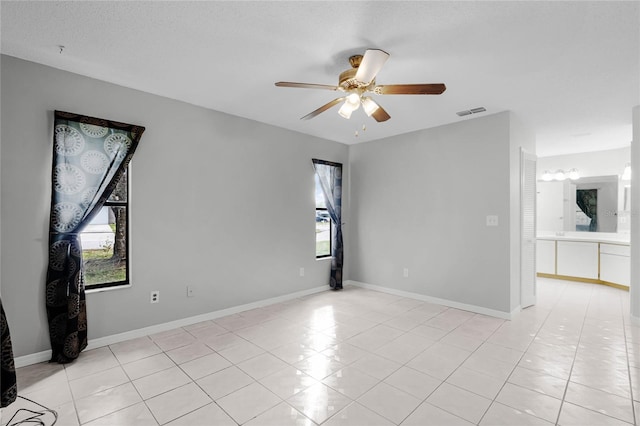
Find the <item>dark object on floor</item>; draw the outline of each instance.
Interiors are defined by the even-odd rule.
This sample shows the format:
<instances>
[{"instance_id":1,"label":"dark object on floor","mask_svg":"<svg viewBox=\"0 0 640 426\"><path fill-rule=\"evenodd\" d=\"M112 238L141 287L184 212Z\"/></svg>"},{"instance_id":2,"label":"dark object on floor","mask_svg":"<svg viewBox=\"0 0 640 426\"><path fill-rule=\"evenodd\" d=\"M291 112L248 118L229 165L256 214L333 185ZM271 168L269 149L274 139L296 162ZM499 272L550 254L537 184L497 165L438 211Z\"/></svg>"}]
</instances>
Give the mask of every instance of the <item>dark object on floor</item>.
<instances>
[{"instance_id":1,"label":"dark object on floor","mask_svg":"<svg viewBox=\"0 0 640 426\"><path fill-rule=\"evenodd\" d=\"M10 333L4 310L0 298L0 320L1 342L0 363L1 373L0 377L1 387L1 407L5 407L14 402L17 396L17 388L15 368Z\"/></svg>"}]
</instances>

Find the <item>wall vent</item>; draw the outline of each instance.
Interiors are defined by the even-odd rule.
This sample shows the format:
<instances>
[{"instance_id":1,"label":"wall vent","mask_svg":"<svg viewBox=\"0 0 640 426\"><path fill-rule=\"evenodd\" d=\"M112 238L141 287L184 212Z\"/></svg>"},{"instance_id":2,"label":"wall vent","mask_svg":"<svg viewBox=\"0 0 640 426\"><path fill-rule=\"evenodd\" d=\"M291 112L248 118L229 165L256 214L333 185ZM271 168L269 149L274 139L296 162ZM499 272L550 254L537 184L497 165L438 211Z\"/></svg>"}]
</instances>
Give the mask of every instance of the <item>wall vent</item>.
<instances>
[{"instance_id":1,"label":"wall vent","mask_svg":"<svg viewBox=\"0 0 640 426\"><path fill-rule=\"evenodd\" d=\"M476 107L478 108L473 108L469 110L466 110L455 113L459 116L465 116L486 111L487 110L483 107Z\"/></svg>"}]
</instances>

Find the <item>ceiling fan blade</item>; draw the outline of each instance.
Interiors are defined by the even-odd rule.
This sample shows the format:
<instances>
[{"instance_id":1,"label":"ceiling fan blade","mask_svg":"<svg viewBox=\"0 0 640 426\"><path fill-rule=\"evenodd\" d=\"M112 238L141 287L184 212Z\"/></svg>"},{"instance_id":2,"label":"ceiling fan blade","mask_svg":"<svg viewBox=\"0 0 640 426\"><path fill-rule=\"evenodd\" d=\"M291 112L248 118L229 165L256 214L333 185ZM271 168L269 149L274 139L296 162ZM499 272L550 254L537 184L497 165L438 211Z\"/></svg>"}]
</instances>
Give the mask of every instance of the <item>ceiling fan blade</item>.
<instances>
[{"instance_id":1,"label":"ceiling fan blade","mask_svg":"<svg viewBox=\"0 0 640 426\"><path fill-rule=\"evenodd\" d=\"M377 122L382 122L386 121L391 118L390 117L390 116L379 104L378 107L371 115Z\"/></svg>"},{"instance_id":2,"label":"ceiling fan blade","mask_svg":"<svg viewBox=\"0 0 640 426\"><path fill-rule=\"evenodd\" d=\"M446 86L442 82L437 84L403 84L381 85L375 86L374 93L383 95L398 94L407 94L430 95L437 95L442 93L446 90Z\"/></svg>"},{"instance_id":3,"label":"ceiling fan blade","mask_svg":"<svg viewBox=\"0 0 640 426\"><path fill-rule=\"evenodd\" d=\"M331 85L315 84L306 83L288 82L277 82L274 84L278 87L304 88L315 89L319 89L330 90L335 91L340 90L340 87Z\"/></svg>"},{"instance_id":4,"label":"ceiling fan blade","mask_svg":"<svg viewBox=\"0 0 640 426\"><path fill-rule=\"evenodd\" d=\"M388 53L378 49L369 49L366 50L355 76L355 79L365 84L370 83L375 77L389 57Z\"/></svg>"},{"instance_id":5,"label":"ceiling fan blade","mask_svg":"<svg viewBox=\"0 0 640 426\"><path fill-rule=\"evenodd\" d=\"M301 120L307 120L313 118L323 112L340 103L345 100L345 97L340 97L342 98L337 98L324 105L310 113L302 117L301 116Z\"/></svg>"}]
</instances>

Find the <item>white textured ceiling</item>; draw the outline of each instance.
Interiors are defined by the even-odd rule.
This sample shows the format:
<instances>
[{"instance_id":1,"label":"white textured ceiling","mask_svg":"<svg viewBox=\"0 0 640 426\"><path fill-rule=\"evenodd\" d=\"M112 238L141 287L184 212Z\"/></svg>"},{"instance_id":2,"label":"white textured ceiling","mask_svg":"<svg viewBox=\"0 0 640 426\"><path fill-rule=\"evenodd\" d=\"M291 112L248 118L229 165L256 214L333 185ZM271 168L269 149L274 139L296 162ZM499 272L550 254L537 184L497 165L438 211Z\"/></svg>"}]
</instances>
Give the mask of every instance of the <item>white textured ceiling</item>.
<instances>
[{"instance_id":1,"label":"white textured ceiling","mask_svg":"<svg viewBox=\"0 0 640 426\"><path fill-rule=\"evenodd\" d=\"M397 1L351 2L159 2L51 2L1 1L1 52L10 55L88 76L319 137L350 144L363 142L466 119L454 113L483 105L489 113L511 110L536 133L538 155L544 156L629 146L631 138L631 107L640 104L640 2L616 2L455 2L401 2ZM298 119L337 96L335 92L274 87L274 82L282 80L336 85L338 73L349 68L348 57L369 48L381 48L392 55L376 79L379 84L445 82L448 90L441 96L376 96L392 118L378 124L359 110L348 121L338 116L336 107L307 122ZM353 135L364 123L368 129L357 138ZM65 45L62 55L56 46Z\"/></svg>"}]
</instances>

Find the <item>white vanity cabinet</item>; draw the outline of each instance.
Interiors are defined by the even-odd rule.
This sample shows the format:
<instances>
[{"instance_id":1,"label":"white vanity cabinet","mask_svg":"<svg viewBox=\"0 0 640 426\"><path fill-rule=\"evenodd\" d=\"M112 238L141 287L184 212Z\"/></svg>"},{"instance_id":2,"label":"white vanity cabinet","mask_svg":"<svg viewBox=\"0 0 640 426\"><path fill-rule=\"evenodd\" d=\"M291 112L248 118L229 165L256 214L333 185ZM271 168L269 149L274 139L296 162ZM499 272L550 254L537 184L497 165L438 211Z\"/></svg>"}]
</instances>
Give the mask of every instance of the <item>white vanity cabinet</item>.
<instances>
[{"instance_id":1,"label":"white vanity cabinet","mask_svg":"<svg viewBox=\"0 0 640 426\"><path fill-rule=\"evenodd\" d=\"M555 267L556 269L556 241L544 240L537 240L536 247L536 265L538 273L552 274L556 274Z\"/></svg>"},{"instance_id":2,"label":"white vanity cabinet","mask_svg":"<svg viewBox=\"0 0 640 426\"><path fill-rule=\"evenodd\" d=\"M630 286L630 246L607 244L600 244L600 279L607 282L619 284L626 286Z\"/></svg>"},{"instance_id":3,"label":"white vanity cabinet","mask_svg":"<svg viewBox=\"0 0 640 426\"><path fill-rule=\"evenodd\" d=\"M629 287L630 283L630 247L628 242L619 238L590 236L589 238L572 236L557 235L537 238L536 259L537 272L538 276L621 286Z\"/></svg>"},{"instance_id":4,"label":"white vanity cabinet","mask_svg":"<svg viewBox=\"0 0 640 426\"><path fill-rule=\"evenodd\" d=\"M592 242L557 241L557 275L561 275L581 278L594 279L598 279L598 243Z\"/></svg>"}]
</instances>

